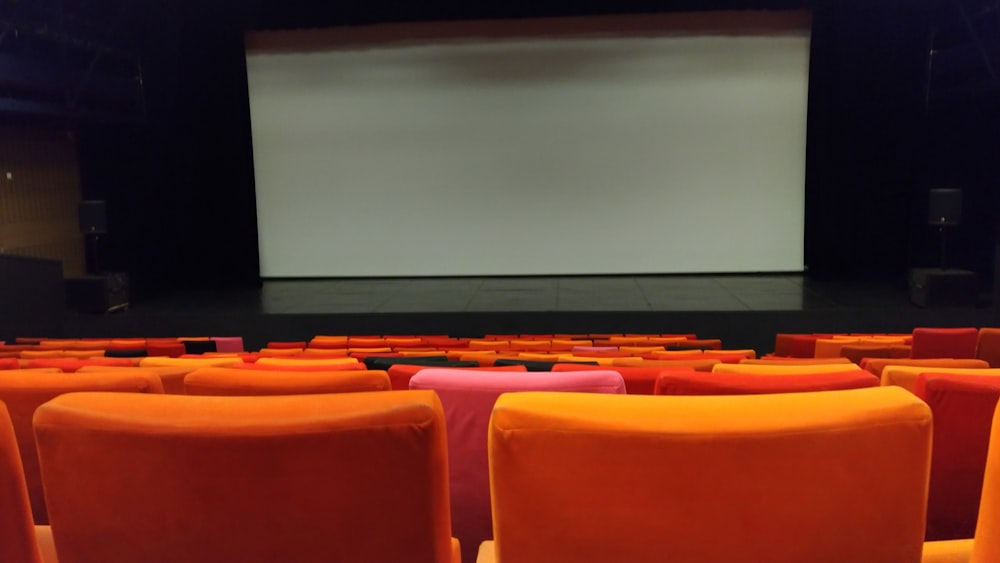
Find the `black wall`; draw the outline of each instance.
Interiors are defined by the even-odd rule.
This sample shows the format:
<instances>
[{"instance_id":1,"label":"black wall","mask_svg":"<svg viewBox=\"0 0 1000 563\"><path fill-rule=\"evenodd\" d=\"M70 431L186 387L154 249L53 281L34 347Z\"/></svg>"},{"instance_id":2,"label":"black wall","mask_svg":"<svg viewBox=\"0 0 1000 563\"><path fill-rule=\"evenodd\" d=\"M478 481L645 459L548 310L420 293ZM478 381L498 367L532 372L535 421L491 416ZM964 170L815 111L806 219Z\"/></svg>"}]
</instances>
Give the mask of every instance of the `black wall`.
<instances>
[{"instance_id":1,"label":"black wall","mask_svg":"<svg viewBox=\"0 0 1000 563\"><path fill-rule=\"evenodd\" d=\"M130 19L142 48L147 117L145 124L117 125L94 123L82 126L79 137L85 197L107 200L111 231L106 252L112 266L131 272L137 297L179 287L237 287L259 284L252 156L243 45L244 29L367 24L378 22L639 13L689 9L812 9L814 16L811 64L807 159L806 262L810 273L818 277L902 279L910 266L935 264L937 233L923 224L928 187L962 187L966 193L966 221L951 235L953 265L974 269L988 280L993 270L997 141L999 126L997 97L957 98L925 104L928 46L932 24L959 17L951 1L916 3L900 0L731 1L703 2L516 2L499 4L432 2L423 3L275 1L159 0L146 3Z\"/></svg>"}]
</instances>

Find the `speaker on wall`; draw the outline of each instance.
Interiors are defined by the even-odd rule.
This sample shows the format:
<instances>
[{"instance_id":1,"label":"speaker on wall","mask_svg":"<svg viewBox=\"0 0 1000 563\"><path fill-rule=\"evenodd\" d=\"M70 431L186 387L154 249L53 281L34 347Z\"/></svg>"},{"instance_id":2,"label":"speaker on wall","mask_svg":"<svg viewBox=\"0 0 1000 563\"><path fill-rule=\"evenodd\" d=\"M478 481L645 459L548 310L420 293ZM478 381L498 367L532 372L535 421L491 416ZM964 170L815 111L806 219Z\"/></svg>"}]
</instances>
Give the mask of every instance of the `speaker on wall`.
<instances>
[{"instance_id":1,"label":"speaker on wall","mask_svg":"<svg viewBox=\"0 0 1000 563\"><path fill-rule=\"evenodd\" d=\"M962 212L962 191L958 189L932 189L929 191L928 210L928 224L932 226L954 226L960 224Z\"/></svg>"},{"instance_id":2,"label":"speaker on wall","mask_svg":"<svg viewBox=\"0 0 1000 563\"><path fill-rule=\"evenodd\" d=\"M103 234L107 232L106 208L104 201L98 200L84 200L78 205L79 223L80 231L84 234Z\"/></svg>"}]
</instances>

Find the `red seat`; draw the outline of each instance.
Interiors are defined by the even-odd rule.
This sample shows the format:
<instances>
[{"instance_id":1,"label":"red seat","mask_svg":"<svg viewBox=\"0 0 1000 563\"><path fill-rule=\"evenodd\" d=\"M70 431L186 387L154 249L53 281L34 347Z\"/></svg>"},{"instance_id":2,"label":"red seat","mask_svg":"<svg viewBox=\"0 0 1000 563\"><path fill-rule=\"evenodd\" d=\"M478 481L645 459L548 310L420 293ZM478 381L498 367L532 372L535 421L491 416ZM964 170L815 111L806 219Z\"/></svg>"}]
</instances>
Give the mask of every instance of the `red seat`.
<instances>
[{"instance_id":1,"label":"red seat","mask_svg":"<svg viewBox=\"0 0 1000 563\"><path fill-rule=\"evenodd\" d=\"M970 375L924 373L917 378L915 393L931 407L934 421L933 430L933 442L926 536L928 540L972 538L975 533L993 416L1000 396L1000 378Z\"/></svg>"},{"instance_id":2,"label":"red seat","mask_svg":"<svg viewBox=\"0 0 1000 563\"><path fill-rule=\"evenodd\" d=\"M968 359L976 358L976 353L979 334L979 330L975 328L915 328L913 332L913 339L911 357L915 359L942 358Z\"/></svg>"}]
</instances>

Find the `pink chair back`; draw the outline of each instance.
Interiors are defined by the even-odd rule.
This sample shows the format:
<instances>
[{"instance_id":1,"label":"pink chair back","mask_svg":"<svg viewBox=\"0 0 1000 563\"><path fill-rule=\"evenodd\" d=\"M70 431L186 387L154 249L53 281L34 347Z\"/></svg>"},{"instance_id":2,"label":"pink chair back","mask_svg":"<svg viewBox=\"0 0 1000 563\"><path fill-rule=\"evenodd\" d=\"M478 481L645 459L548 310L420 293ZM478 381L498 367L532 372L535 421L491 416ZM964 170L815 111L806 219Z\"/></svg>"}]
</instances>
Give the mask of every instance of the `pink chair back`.
<instances>
[{"instance_id":1,"label":"pink chair back","mask_svg":"<svg viewBox=\"0 0 1000 563\"><path fill-rule=\"evenodd\" d=\"M452 532L461 544L463 561L474 562L481 542L492 538L492 530L487 441L490 416L497 398L505 392L530 391L550 391L619 394L625 394L625 382L617 371L597 370L558 372L489 372L474 370L429 368L421 370L410 379L409 386L410 390L433 390L437 392L444 409L447 432L452 520Z\"/></svg>"}]
</instances>

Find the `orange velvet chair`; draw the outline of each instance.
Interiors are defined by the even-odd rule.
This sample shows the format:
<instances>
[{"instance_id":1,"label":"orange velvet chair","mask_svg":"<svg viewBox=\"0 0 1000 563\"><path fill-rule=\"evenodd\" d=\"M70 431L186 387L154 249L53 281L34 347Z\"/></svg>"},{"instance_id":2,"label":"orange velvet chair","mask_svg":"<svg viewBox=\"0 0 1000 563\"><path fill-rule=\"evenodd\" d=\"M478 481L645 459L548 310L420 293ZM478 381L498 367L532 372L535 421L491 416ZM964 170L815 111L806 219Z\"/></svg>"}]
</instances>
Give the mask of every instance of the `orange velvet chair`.
<instances>
[{"instance_id":1,"label":"orange velvet chair","mask_svg":"<svg viewBox=\"0 0 1000 563\"><path fill-rule=\"evenodd\" d=\"M128 393L163 393L162 383L156 375L148 372L138 373L103 372L91 373L27 373L6 371L0 379L0 398L7 406L16 435L35 522L40 525L48 523L45 499L39 470L37 453L32 431L32 417L38 406L62 394L77 391L110 391Z\"/></svg>"},{"instance_id":2,"label":"orange velvet chair","mask_svg":"<svg viewBox=\"0 0 1000 563\"><path fill-rule=\"evenodd\" d=\"M30 503L20 455L9 413L4 405L0 402L0 508L0 561L7 563L56 563L50 526L34 526Z\"/></svg>"},{"instance_id":3,"label":"orange velvet chair","mask_svg":"<svg viewBox=\"0 0 1000 563\"><path fill-rule=\"evenodd\" d=\"M713 366L713 373L743 374L760 376L813 374L820 373L830 373L859 370L862 368L854 364L844 364L840 363L800 365L777 365L769 364L765 365L755 364L720 364Z\"/></svg>"},{"instance_id":4,"label":"orange velvet chair","mask_svg":"<svg viewBox=\"0 0 1000 563\"><path fill-rule=\"evenodd\" d=\"M993 415L981 497L974 538L955 540L933 541L927 542L924 547L922 563L995 563L1000 560L1000 404Z\"/></svg>"},{"instance_id":5,"label":"orange velvet chair","mask_svg":"<svg viewBox=\"0 0 1000 563\"><path fill-rule=\"evenodd\" d=\"M496 402L489 433L495 545L484 544L479 561L513 563L661 563L665 561L744 563L917 562L922 550L931 441L931 414L926 404L903 390L881 387L843 391L742 396L664 397L534 393L506 394Z\"/></svg>"},{"instance_id":6,"label":"orange velvet chair","mask_svg":"<svg viewBox=\"0 0 1000 563\"><path fill-rule=\"evenodd\" d=\"M776 375L761 377L757 375L714 373L710 374L695 372L666 372L657 379L654 395L732 395L810 392L867 388L879 386L879 380L867 371L859 370L825 373L790 375Z\"/></svg>"},{"instance_id":7,"label":"orange velvet chair","mask_svg":"<svg viewBox=\"0 0 1000 563\"><path fill-rule=\"evenodd\" d=\"M915 359L938 358L952 358L956 359L969 358L975 358L979 332L977 328L914 328L912 336L912 342L911 357Z\"/></svg>"},{"instance_id":8,"label":"orange velvet chair","mask_svg":"<svg viewBox=\"0 0 1000 563\"><path fill-rule=\"evenodd\" d=\"M184 394L183 380L186 375L198 367L194 366L173 366L130 367L108 366L83 366L76 373L103 373L114 372L138 374L152 373L159 377L164 393L171 394Z\"/></svg>"},{"instance_id":9,"label":"orange velvet chair","mask_svg":"<svg viewBox=\"0 0 1000 563\"><path fill-rule=\"evenodd\" d=\"M274 372L219 368L199 368L188 374L184 380L185 393L189 395L248 396L257 395L287 395L389 391L391 387L389 378L385 371L366 371L348 370L321 372L306 371L288 372Z\"/></svg>"},{"instance_id":10,"label":"orange velvet chair","mask_svg":"<svg viewBox=\"0 0 1000 563\"><path fill-rule=\"evenodd\" d=\"M446 441L442 405L431 391L256 397L125 396L107 393L66 394L40 407L35 417L35 429L56 547L64 563L103 563L153 561L196 563L235 562L458 563L458 545L450 536Z\"/></svg>"},{"instance_id":11,"label":"orange velvet chair","mask_svg":"<svg viewBox=\"0 0 1000 563\"><path fill-rule=\"evenodd\" d=\"M945 358L937 359L887 358L867 358L861 365L863 369L869 371L880 378L884 369L888 366L916 366L932 368L941 368L984 369L990 367L989 363L985 361L977 359L949 359Z\"/></svg>"},{"instance_id":12,"label":"orange velvet chair","mask_svg":"<svg viewBox=\"0 0 1000 563\"><path fill-rule=\"evenodd\" d=\"M64 372L74 372L84 367L90 366L109 367L135 367L139 362L131 359L123 358L109 358L75 359L55 358L53 359L39 359L26 361L24 367L29 368L57 368Z\"/></svg>"},{"instance_id":13,"label":"orange velvet chair","mask_svg":"<svg viewBox=\"0 0 1000 563\"><path fill-rule=\"evenodd\" d=\"M926 539L931 540L959 539L972 537L975 531L993 416L1000 398L1000 378L966 375L926 373L920 375L916 383L915 394L929 404L934 417L932 464L928 503L928 517Z\"/></svg>"}]
</instances>

